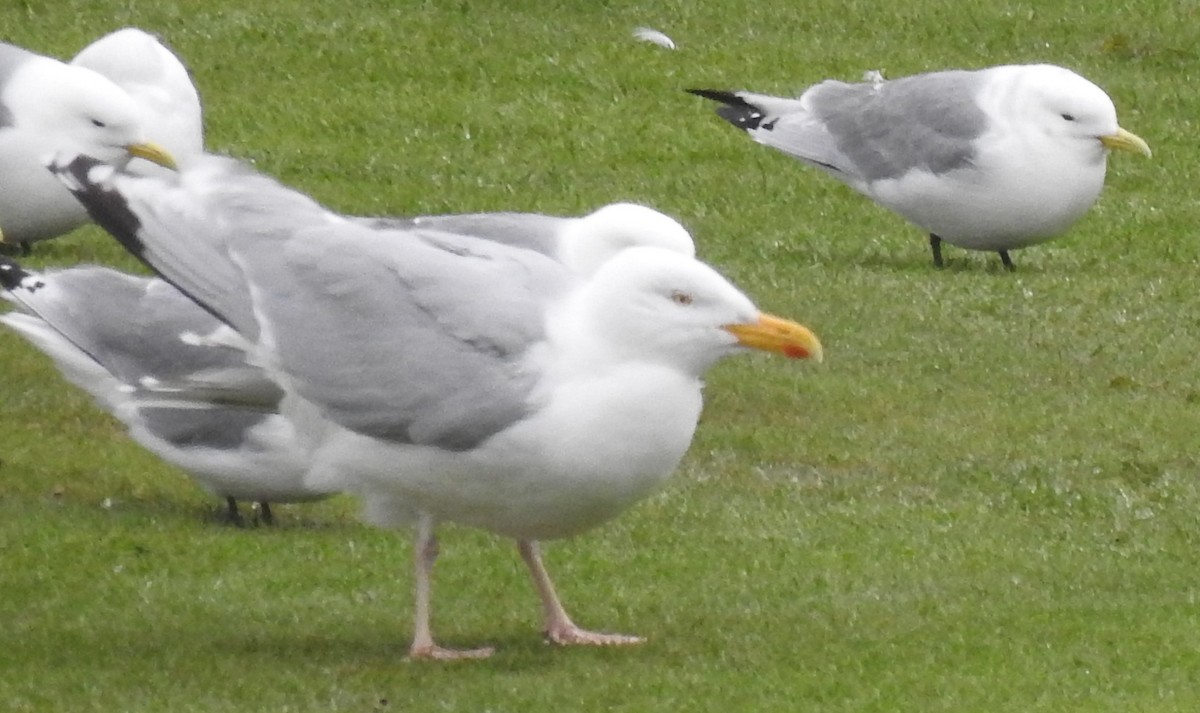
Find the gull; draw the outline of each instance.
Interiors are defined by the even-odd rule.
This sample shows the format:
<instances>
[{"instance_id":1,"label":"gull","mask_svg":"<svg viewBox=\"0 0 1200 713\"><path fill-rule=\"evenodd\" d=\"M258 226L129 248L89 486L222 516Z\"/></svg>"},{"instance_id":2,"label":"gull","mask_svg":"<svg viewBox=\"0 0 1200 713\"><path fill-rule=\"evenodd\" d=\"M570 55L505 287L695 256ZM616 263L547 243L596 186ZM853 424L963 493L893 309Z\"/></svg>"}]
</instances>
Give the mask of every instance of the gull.
<instances>
[{"instance_id":1,"label":"gull","mask_svg":"<svg viewBox=\"0 0 1200 713\"><path fill-rule=\"evenodd\" d=\"M216 319L163 280L130 275L101 266L82 266L38 273L24 268L16 262L0 256L0 295L19 308L0 316L0 320L51 358L67 380L88 392L96 402L124 424L135 441L165 461L185 471L201 488L225 500L231 521L242 523L236 500L258 501L264 524L273 522L270 503L308 502L333 494L304 484L308 453L293 424L278 412L283 393L263 369L248 362L245 350L219 333L228 330Z\"/></svg>"},{"instance_id":2,"label":"gull","mask_svg":"<svg viewBox=\"0 0 1200 713\"><path fill-rule=\"evenodd\" d=\"M1093 205L1102 190L1110 148L1151 155L1147 142L1118 125L1114 103L1102 89L1074 72L1059 66L1042 64L998 66L975 71L954 70L922 74L896 80L853 83L828 80L812 86L795 99L737 91L693 89L688 92L723 103L717 114L758 141L830 174L929 233L934 265L942 267L941 245L943 241L968 249L998 252L1006 269L1014 269L1008 251L1048 240L1066 231Z\"/></svg>"},{"instance_id":3,"label":"gull","mask_svg":"<svg viewBox=\"0 0 1200 713\"><path fill-rule=\"evenodd\" d=\"M86 212L44 168L45 160L59 150L86 153L111 163L122 164L136 157L167 167L174 167L174 160L164 148L148 140L140 109L128 94L102 75L5 43L0 43L0 242L18 246L27 254L30 243L66 233L87 222Z\"/></svg>"},{"instance_id":4,"label":"gull","mask_svg":"<svg viewBox=\"0 0 1200 713\"><path fill-rule=\"evenodd\" d=\"M615 645L638 643L638 637L584 630L567 615L543 564L539 541L572 536L608 521L662 486L690 445L701 410L701 376L722 357L749 349L820 360L821 342L803 325L761 312L749 298L703 262L661 247L641 246L620 250L585 278L540 252L476 237L423 229L380 229L338 215L235 160L206 156L168 178L134 176L84 157L60 157L51 168L88 208L93 218L136 255L241 335L288 393L297 419L312 425L310 485L352 492L361 498L367 520L381 526L416 528L414 632L408 655L416 659L478 658L492 654L491 648L459 650L439 646L432 637L430 604L438 522L456 522L515 539L539 595L546 638L558 644Z\"/></svg>"},{"instance_id":5,"label":"gull","mask_svg":"<svg viewBox=\"0 0 1200 713\"><path fill-rule=\"evenodd\" d=\"M203 152L203 125L201 100L187 69L180 59L155 36L137 28L127 27L108 34L94 41L82 50L70 61L71 65L90 69L106 77L127 93L139 107L143 126L154 127L155 138L178 162ZM163 169L137 158L130 165L130 170L138 173Z\"/></svg>"},{"instance_id":6,"label":"gull","mask_svg":"<svg viewBox=\"0 0 1200 713\"><path fill-rule=\"evenodd\" d=\"M560 262L581 276L590 275L605 261L628 246L656 246L691 257L695 257L695 245L690 233L675 219L650 207L628 202L617 202L602 207L582 217L563 217L532 213L506 212L426 216L411 218L361 218L361 223L375 228L398 229L427 229L483 238L538 251Z\"/></svg>"}]
</instances>

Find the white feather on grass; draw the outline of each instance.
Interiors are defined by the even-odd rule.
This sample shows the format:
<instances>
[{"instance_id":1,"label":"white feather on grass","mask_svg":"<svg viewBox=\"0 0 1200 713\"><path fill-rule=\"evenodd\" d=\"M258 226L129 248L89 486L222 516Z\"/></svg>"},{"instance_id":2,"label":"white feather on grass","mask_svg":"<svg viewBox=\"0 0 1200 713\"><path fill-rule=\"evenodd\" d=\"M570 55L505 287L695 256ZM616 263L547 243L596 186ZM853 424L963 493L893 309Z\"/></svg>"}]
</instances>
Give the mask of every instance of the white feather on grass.
<instances>
[{"instance_id":1,"label":"white feather on grass","mask_svg":"<svg viewBox=\"0 0 1200 713\"><path fill-rule=\"evenodd\" d=\"M676 46L673 40L662 32L646 27L639 27L634 30L633 35L637 39L655 44L668 49L675 50Z\"/></svg>"}]
</instances>

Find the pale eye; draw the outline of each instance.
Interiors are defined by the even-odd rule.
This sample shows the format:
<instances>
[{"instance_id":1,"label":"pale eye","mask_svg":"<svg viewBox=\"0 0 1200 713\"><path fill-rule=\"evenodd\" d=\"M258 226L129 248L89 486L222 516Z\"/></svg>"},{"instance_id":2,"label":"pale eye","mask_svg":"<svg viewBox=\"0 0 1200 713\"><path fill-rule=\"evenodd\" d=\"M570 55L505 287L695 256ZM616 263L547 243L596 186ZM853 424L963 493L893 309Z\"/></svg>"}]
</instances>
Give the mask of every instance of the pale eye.
<instances>
[{"instance_id":1,"label":"pale eye","mask_svg":"<svg viewBox=\"0 0 1200 713\"><path fill-rule=\"evenodd\" d=\"M1076 120L1076 118L1073 114L1067 113L1062 113L1061 118L1067 121L1072 122Z\"/></svg>"},{"instance_id":2,"label":"pale eye","mask_svg":"<svg viewBox=\"0 0 1200 713\"><path fill-rule=\"evenodd\" d=\"M693 298L691 294L679 291L674 291L671 296L672 301L679 305L684 306L692 304Z\"/></svg>"}]
</instances>

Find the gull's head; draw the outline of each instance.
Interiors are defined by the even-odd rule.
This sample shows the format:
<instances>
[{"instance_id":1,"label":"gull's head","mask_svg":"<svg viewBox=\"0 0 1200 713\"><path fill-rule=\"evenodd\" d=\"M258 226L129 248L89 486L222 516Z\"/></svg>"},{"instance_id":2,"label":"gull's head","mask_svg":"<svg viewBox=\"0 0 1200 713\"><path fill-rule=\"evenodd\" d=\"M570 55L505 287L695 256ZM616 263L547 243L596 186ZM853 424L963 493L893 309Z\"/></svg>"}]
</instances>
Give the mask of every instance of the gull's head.
<instances>
[{"instance_id":1,"label":"gull's head","mask_svg":"<svg viewBox=\"0 0 1200 713\"><path fill-rule=\"evenodd\" d=\"M595 338L592 348L603 351L608 358L663 363L698 376L723 356L748 348L776 353L795 358L822 359L821 343L810 330L794 322L762 313L750 299L709 266L689 256L663 248L639 246L626 249L602 265L581 293L579 320Z\"/></svg>"},{"instance_id":2,"label":"gull's head","mask_svg":"<svg viewBox=\"0 0 1200 713\"><path fill-rule=\"evenodd\" d=\"M1081 142L1086 147L1124 150L1150 156L1151 150L1144 140L1119 126L1114 104L1105 91L1087 79L1065 68L1052 65L1035 65L1023 68L1021 83L1028 94L1028 109L1049 135L1071 141Z\"/></svg>"},{"instance_id":3,"label":"gull's head","mask_svg":"<svg viewBox=\"0 0 1200 713\"><path fill-rule=\"evenodd\" d=\"M146 138L141 109L127 93L105 77L87 69L63 64L54 60L40 58L16 71L5 90L6 105L12 110L14 126L31 134L51 150L90 155L107 163L123 165L133 157L139 157L170 168L175 168L174 159L163 149Z\"/></svg>"},{"instance_id":4,"label":"gull's head","mask_svg":"<svg viewBox=\"0 0 1200 713\"><path fill-rule=\"evenodd\" d=\"M561 246L561 261L579 275L591 275L606 261L627 248L642 246L656 247L694 258L695 248L691 235L678 221L654 209L631 203L615 203L603 207L586 216L573 220L563 232Z\"/></svg>"}]
</instances>

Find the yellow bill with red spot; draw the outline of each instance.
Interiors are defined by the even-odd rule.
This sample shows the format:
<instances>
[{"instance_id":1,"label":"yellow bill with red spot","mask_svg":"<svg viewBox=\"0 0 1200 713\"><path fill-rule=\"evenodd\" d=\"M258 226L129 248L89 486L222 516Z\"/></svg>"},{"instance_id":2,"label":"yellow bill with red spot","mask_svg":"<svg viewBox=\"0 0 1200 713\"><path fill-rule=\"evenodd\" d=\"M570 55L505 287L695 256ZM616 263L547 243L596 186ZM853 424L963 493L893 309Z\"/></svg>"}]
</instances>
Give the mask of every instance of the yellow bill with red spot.
<instances>
[{"instance_id":1,"label":"yellow bill with red spot","mask_svg":"<svg viewBox=\"0 0 1200 713\"><path fill-rule=\"evenodd\" d=\"M724 329L734 335L742 346L749 348L781 354L790 358L808 358L820 363L823 359L823 349L819 340L813 332L796 322L769 314L763 313L755 322L724 325Z\"/></svg>"}]
</instances>

